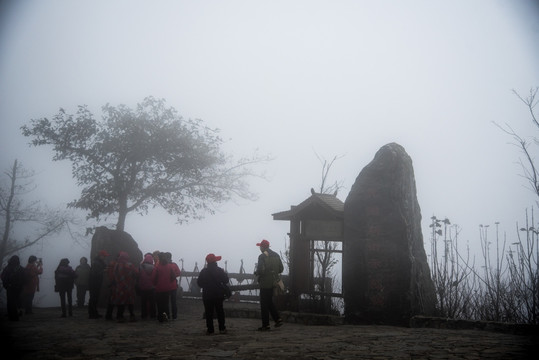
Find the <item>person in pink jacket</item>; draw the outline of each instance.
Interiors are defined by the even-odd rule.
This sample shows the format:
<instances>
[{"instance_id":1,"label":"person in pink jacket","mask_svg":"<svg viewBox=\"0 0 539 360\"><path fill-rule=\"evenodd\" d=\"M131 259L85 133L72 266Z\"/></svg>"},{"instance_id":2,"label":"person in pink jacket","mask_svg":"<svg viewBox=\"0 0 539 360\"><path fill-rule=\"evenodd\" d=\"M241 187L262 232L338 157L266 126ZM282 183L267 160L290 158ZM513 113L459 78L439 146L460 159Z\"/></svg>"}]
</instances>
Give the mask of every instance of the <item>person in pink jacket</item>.
<instances>
[{"instance_id":1,"label":"person in pink jacket","mask_svg":"<svg viewBox=\"0 0 539 360\"><path fill-rule=\"evenodd\" d=\"M159 262L154 267L152 275L152 280L154 284L157 309L157 318L159 322L169 321L170 313L169 309L170 295L171 291L174 290L177 285L175 272L173 267L169 262L166 254L161 252L159 255Z\"/></svg>"},{"instance_id":2,"label":"person in pink jacket","mask_svg":"<svg viewBox=\"0 0 539 360\"><path fill-rule=\"evenodd\" d=\"M138 295L140 296L141 304L141 318L146 320L149 316L152 320L156 318L155 290L152 277L154 266L154 259L151 253L147 253L139 266L138 289Z\"/></svg>"}]
</instances>

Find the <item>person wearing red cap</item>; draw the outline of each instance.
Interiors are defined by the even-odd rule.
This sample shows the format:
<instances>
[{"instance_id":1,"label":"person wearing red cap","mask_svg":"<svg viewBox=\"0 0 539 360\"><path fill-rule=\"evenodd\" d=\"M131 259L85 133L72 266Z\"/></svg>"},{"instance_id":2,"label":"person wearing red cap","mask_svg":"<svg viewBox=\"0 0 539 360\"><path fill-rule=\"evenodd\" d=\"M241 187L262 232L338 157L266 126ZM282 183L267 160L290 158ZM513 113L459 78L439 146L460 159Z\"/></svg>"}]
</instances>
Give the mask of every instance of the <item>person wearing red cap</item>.
<instances>
[{"instance_id":1,"label":"person wearing red cap","mask_svg":"<svg viewBox=\"0 0 539 360\"><path fill-rule=\"evenodd\" d=\"M205 310L205 316L208 335L212 335L214 332L213 314L215 309L217 316L219 331L222 334L226 333L225 318L224 310L223 306L224 298L223 284L228 284L229 280L228 276L224 270L217 265L217 261L221 260L222 256L215 256L212 252L206 256L207 266L203 269L201 271L197 279L197 285L203 289L203 302Z\"/></svg>"},{"instance_id":2,"label":"person wearing red cap","mask_svg":"<svg viewBox=\"0 0 539 360\"><path fill-rule=\"evenodd\" d=\"M90 319L97 319L102 317L98 312L97 307L99 299L104 275L107 265L104 259L110 255L104 250L101 250L95 258L93 259L90 270L89 283L89 296L88 311Z\"/></svg>"},{"instance_id":3,"label":"person wearing red cap","mask_svg":"<svg viewBox=\"0 0 539 360\"><path fill-rule=\"evenodd\" d=\"M262 326L257 330L262 331L270 330L269 321L270 314L275 323L275 327L279 327L283 324L275 305L273 302L273 292L274 284L280 279L280 275L284 269L280 256L275 252L271 250L269 241L264 239L259 243L255 244L260 247L261 253L258 258L257 268L254 274L258 276L258 281L260 288L260 299Z\"/></svg>"}]
</instances>

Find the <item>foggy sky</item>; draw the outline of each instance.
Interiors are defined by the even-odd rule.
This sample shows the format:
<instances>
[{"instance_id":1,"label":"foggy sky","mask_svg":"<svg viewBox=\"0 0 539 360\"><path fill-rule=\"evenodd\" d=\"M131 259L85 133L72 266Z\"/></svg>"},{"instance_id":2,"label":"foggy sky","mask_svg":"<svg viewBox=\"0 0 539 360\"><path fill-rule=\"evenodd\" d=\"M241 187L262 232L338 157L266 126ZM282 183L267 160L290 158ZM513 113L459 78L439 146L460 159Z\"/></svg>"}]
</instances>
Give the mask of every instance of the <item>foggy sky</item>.
<instances>
[{"instance_id":1,"label":"foggy sky","mask_svg":"<svg viewBox=\"0 0 539 360\"><path fill-rule=\"evenodd\" d=\"M62 107L74 114L78 105L86 104L97 117L104 104L134 106L147 96L163 98L186 118L201 118L208 126L221 129L226 150L239 157L257 150L276 159L265 167L269 179L251 181L260 198L257 202L243 201L222 205L220 213L182 227L162 211L152 211L146 218L129 213L125 226L144 252L158 249L172 252L174 259L184 258L188 271L210 251L229 260L229 269L237 271L241 258L250 272L258 255L255 243L266 237L276 251L284 251L288 223L273 221L270 214L288 209L310 196L310 188L319 188L321 167L317 154L327 159L342 156L334 165L329 181L343 181L345 188L337 195L343 202L360 171L382 146L393 141L403 146L413 161L426 248L429 242L428 225L432 214L461 225L461 239L478 249L478 225L498 222L509 238L515 236L515 222L523 220L524 210L536 203L517 163L520 154L509 138L492 123L510 124L517 133L528 137L537 132L524 105L511 92L512 88L525 96L531 87L539 86L539 10L535 2L506 0L405 1L3 1L0 6L0 169L7 169L15 158L38 172L36 196L51 206L62 206L80 194L70 173L70 162L53 163L51 148L29 148L19 129L33 118L52 117ZM42 243L31 252L48 260L45 270L51 272L61 258L68 256L75 267L80 256L89 256L89 248L76 244L53 249L52 245L67 242L61 238Z\"/></svg>"}]
</instances>

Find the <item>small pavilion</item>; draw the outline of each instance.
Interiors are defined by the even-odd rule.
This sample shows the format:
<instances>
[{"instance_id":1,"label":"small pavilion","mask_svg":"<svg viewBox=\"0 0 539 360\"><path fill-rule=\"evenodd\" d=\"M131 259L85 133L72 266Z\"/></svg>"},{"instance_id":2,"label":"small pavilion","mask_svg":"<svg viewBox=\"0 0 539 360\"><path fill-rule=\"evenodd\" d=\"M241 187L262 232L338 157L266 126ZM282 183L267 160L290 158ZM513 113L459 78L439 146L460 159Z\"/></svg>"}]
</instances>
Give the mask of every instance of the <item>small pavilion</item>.
<instances>
[{"instance_id":1,"label":"small pavilion","mask_svg":"<svg viewBox=\"0 0 539 360\"><path fill-rule=\"evenodd\" d=\"M342 242L344 235L344 203L336 197L336 194L327 194L317 193L311 188L311 196L298 205L293 206L288 210L272 214L274 220L285 220L290 221L290 230L288 234L290 238L289 273L289 306L294 310L299 310L301 295L319 295L323 298L333 296L342 297L342 294L315 291L315 258L316 252L327 252L342 253L342 250L332 249L321 249L316 247L316 242L323 241Z\"/></svg>"}]
</instances>

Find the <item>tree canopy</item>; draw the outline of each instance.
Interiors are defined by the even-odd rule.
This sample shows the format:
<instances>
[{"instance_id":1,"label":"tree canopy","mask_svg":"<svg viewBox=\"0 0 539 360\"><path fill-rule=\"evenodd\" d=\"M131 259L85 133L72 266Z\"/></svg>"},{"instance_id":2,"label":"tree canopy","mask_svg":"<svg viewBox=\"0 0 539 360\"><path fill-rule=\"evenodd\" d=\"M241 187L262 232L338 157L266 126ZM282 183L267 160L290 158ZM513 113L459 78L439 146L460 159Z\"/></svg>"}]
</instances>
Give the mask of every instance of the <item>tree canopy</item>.
<instances>
[{"instance_id":1,"label":"tree canopy","mask_svg":"<svg viewBox=\"0 0 539 360\"><path fill-rule=\"evenodd\" d=\"M176 217L178 222L203 218L205 213L214 214L216 204L225 202L236 196L246 199L255 200L257 196L248 189L247 176L258 176L249 167L253 164L269 160L256 155L236 160L222 151L223 140L218 136L218 130L206 127L201 120L184 120L173 107L166 107L165 100L147 96L134 110L124 105L114 106L107 104L102 107L102 121L97 121L86 105L79 106L76 114L68 114L63 108L50 120L46 118L32 119L31 124L21 127L23 135L32 138L31 146L52 145L54 152L53 161L68 160L72 162L72 173L82 190L79 198L69 203L67 207L78 208L88 211L88 217L99 221L101 217L118 216L117 229L124 231L126 216L130 211L145 215L150 208L161 207Z\"/></svg>"}]
</instances>

